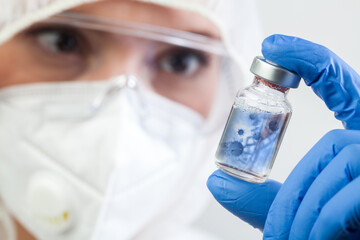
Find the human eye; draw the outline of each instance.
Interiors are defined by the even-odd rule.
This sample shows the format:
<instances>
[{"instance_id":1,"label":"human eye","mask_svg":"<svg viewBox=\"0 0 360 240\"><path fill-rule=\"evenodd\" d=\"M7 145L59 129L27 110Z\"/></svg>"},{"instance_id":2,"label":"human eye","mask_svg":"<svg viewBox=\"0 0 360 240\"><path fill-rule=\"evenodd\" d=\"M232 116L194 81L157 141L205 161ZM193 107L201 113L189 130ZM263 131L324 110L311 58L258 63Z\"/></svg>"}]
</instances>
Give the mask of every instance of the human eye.
<instances>
[{"instance_id":1,"label":"human eye","mask_svg":"<svg viewBox=\"0 0 360 240\"><path fill-rule=\"evenodd\" d=\"M32 26L15 36L13 40L17 47L17 51L13 54L22 61L22 65L28 67L28 72L33 76L37 76L40 81L65 81L74 80L86 73L91 66L91 61L95 55L93 46L97 35L87 30L63 24L64 25L42 22Z\"/></svg>"},{"instance_id":2,"label":"human eye","mask_svg":"<svg viewBox=\"0 0 360 240\"><path fill-rule=\"evenodd\" d=\"M208 56L204 53L196 50L184 48L172 48L174 49L169 49L163 52L160 56L157 61L157 67L162 71L167 73L179 75L184 76L191 76L199 71L203 68L207 66L209 61Z\"/></svg>"},{"instance_id":3,"label":"human eye","mask_svg":"<svg viewBox=\"0 0 360 240\"><path fill-rule=\"evenodd\" d=\"M69 55L73 54L81 54L85 46L85 39L82 35L81 32L73 28L62 26L41 26L30 29L26 34L32 38L33 38L34 43L43 50L53 54Z\"/></svg>"}]
</instances>

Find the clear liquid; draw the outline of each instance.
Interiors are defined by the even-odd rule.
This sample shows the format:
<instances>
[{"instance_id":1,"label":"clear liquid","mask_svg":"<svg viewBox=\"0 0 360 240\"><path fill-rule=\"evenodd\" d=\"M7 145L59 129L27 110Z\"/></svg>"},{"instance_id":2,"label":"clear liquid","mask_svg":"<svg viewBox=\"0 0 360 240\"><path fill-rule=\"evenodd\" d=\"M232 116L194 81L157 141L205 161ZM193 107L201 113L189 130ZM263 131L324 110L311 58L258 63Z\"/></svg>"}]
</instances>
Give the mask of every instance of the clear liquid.
<instances>
[{"instance_id":1,"label":"clear liquid","mask_svg":"<svg viewBox=\"0 0 360 240\"><path fill-rule=\"evenodd\" d=\"M216 163L220 169L236 177L242 178L248 181L257 182L261 182L265 181L271 169L285 131L291 115L291 112L277 114L266 112L253 111L250 109L244 109L240 107L233 107L230 114L225 128L216 153Z\"/></svg>"}]
</instances>

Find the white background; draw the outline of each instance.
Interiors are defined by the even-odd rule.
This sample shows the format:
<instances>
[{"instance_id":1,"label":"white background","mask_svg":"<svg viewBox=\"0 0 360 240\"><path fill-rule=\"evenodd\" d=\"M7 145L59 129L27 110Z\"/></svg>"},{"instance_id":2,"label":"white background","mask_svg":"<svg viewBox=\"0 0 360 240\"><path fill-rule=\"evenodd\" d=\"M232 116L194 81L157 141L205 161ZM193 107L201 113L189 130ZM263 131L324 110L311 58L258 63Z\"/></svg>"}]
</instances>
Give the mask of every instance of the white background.
<instances>
[{"instance_id":1,"label":"white background","mask_svg":"<svg viewBox=\"0 0 360 240\"><path fill-rule=\"evenodd\" d=\"M360 1L356 0L273 0L257 0L258 7L263 27L264 37L276 33L297 36L323 45L329 48L343 59L358 72L360 72ZM276 160L270 178L283 182L297 163L314 144L328 131L335 128L342 128L341 124L333 117L333 113L328 110L325 105L304 83L298 89L290 91L288 98L293 108L293 115ZM240 220L220 207L214 201L210 209L197 224L201 227L223 239L244 239L249 240L262 238L260 232Z\"/></svg>"}]
</instances>

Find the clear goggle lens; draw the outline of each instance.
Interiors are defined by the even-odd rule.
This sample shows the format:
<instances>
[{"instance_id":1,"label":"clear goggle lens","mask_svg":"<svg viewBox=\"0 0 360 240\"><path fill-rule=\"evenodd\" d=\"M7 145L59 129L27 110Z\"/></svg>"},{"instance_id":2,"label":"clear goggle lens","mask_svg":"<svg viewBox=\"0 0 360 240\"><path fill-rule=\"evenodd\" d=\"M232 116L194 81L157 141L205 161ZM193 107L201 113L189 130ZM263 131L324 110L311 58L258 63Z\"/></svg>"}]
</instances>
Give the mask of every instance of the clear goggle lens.
<instances>
[{"instance_id":1,"label":"clear goggle lens","mask_svg":"<svg viewBox=\"0 0 360 240\"><path fill-rule=\"evenodd\" d=\"M131 74L136 76L146 88L174 101L178 102L199 112L201 108L210 104L214 94L221 70L221 62L227 55L221 41L203 35L139 23L118 21L71 12L67 12L35 24L16 36L10 42L17 45L16 51L12 52L12 59L20 63L17 71L27 74L18 74L17 79L12 79L12 83L19 84L38 82L47 82L107 79L120 74ZM197 103L193 104L196 98Z\"/></svg>"}]
</instances>

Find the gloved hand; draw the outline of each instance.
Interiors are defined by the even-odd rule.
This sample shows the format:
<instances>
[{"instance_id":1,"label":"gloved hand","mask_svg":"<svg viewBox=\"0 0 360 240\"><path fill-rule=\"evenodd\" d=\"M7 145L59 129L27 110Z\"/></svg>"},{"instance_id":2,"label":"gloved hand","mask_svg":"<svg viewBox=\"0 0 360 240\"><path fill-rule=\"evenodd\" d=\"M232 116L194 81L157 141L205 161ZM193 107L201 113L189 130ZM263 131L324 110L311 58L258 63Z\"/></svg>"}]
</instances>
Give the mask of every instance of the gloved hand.
<instances>
[{"instance_id":1,"label":"gloved hand","mask_svg":"<svg viewBox=\"0 0 360 240\"><path fill-rule=\"evenodd\" d=\"M324 136L299 163L282 186L278 183L270 180L262 184L249 183L230 176L218 170L209 177L208 187L218 201L226 208L255 227L260 228L264 227L264 239L345 239L360 239L360 182L360 131L351 130L335 130ZM345 128L360 130L360 76L337 56L324 47L298 38L279 35L273 35L264 40L262 52L265 58L296 72L304 79L307 85L311 86L317 95L324 100L329 109L335 112L335 117L343 122Z\"/></svg>"}]
</instances>

